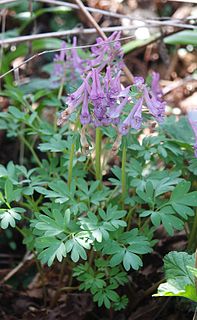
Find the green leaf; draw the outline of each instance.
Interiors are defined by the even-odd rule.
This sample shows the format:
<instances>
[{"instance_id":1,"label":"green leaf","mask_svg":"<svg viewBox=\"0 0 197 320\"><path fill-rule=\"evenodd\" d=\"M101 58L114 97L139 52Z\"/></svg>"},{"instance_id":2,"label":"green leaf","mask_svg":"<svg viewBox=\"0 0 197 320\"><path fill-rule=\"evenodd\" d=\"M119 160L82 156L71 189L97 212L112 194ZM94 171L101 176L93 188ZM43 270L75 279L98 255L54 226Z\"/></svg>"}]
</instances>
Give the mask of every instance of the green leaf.
<instances>
[{"instance_id":1,"label":"green leaf","mask_svg":"<svg viewBox=\"0 0 197 320\"><path fill-rule=\"evenodd\" d=\"M173 191L170 199L170 203L176 203L188 206L197 206L197 191L192 191L194 192L186 193L189 191L191 184L191 183L186 181L182 181L177 185Z\"/></svg>"},{"instance_id":2,"label":"green leaf","mask_svg":"<svg viewBox=\"0 0 197 320\"><path fill-rule=\"evenodd\" d=\"M158 292L153 296L178 296L187 298L193 301L197 302L197 297L194 274L192 273L191 268L194 268L195 262L195 255L190 255L185 252L177 252L173 251L175 252L171 252L164 257L164 262L165 276L168 282L161 284L158 288Z\"/></svg>"},{"instance_id":3,"label":"green leaf","mask_svg":"<svg viewBox=\"0 0 197 320\"><path fill-rule=\"evenodd\" d=\"M190 44L196 46L197 46L197 31L195 30L183 30L185 31L181 31L173 35L165 37L164 40L164 41L166 44L177 45L177 44L186 45Z\"/></svg>"},{"instance_id":4,"label":"green leaf","mask_svg":"<svg viewBox=\"0 0 197 320\"><path fill-rule=\"evenodd\" d=\"M140 257L133 253L128 251L127 250L123 258L123 265L126 271L129 271L131 267L135 270L138 270L141 265L142 267L142 261Z\"/></svg>"},{"instance_id":5,"label":"green leaf","mask_svg":"<svg viewBox=\"0 0 197 320\"><path fill-rule=\"evenodd\" d=\"M46 151L55 152L62 152L66 149L68 148L68 142L62 139L62 136L60 134L56 134L51 138L50 138L49 142L44 143L40 143L38 147L42 152L48 152Z\"/></svg>"},{"instance_id":6,"label":"green leaf","mask_svg":"<svg viewBox=\"0 0 197 320\"><path fill-rule=\"evenodd\" d=\"M5 198L6 198L8 203L10 203L13 199L13 186L12 182L8 179L7 178L5 185Z\"/></svg>"},{"instance_id":7,"label":"green leaf","mask_svg":"<svg viewBox=\"0 0 197 320\"><path fill-rule=\"evenodd\" d=\"M172 206L175 211L183 218L186 220L188 219L188 216L194 216L194 211L189 207L185 205L174 203L172 203Z\"/></svg>"},{"instance_id":8,"label":"green leaf","mask_svg":"<svg viewBox=\"0 0 197 320\"><path fill-rule=\"evenodd\" d=\"M50 266L51 266L55 258L60 262L62 261L63 257L66 257L66 250L65 245L61 240L50 237L39 237L36 241L36 247L39 249L44 249L39 253L38 257L42 262L43 264L47 263L49 267Z\"/></svg>"},{"instance_id":9,"label":"green leaf","mask_svg":"<svg viewBox=\"0 0 197 320\"><path fill-rule=\"evenodd\" d=\"M3 229L7 229L10 224L11 227L15 227L16 225L16 221L14 220L21 220L21 215L18 213L21 213L25 211L24 209L20 208L14 208L3 211L5 210L4 209L0 209L4 212L1 213L0 211L1 227Z\"/></svg>"}]
</instances>

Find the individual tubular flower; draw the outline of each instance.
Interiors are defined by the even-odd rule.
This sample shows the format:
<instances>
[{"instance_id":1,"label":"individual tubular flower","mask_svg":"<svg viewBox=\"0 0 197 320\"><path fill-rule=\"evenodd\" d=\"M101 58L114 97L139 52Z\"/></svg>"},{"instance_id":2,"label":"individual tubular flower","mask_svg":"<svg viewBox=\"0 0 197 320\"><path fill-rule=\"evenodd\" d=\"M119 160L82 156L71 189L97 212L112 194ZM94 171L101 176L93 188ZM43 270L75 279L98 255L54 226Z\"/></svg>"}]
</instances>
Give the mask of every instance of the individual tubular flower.
<instances>
[{"instance_id":1,"label":"individual tubular flower","mask_svg":"<svg viewBox=\"0 0 197 320\"><path fill-rule=\"evenodd\" d=\"M154 96L157 97L158 100L161 100L162 98L162 92L161 88L159 84L160 77L159 73L153 72L152 73L152 77L151 90Z\"/></svg>"},{"instance_id":2,"label":"individual tubular flower","mask_svg":"<svg viewBox=\"0 0 197 320\"><path fill-rule=\"evenodd\" d=\"M79 56L76 48L77 44L77 38L73 36L73 43L70 49L71 50L66 50L66 43L62 42L60 54L56 54L53 61L54 61L54 66L53 75L55 78L55 80L53 80L53 85L58 85L59 80L64 80L65 76L72 82L77 81L75 80L79 78L79 75L82 76L86 70L86 60L81 59L81 57Z\"/></svg>"},{"instance_id":3,"label":"individual tubular flower","mask_svg":"<svg viewBox=\"0 0 197 320\"><path fill-rule=\"evenodd\" d=\"M82 125L85 125L91 122L91 118L88 107L88 92L87 87L86 80L84 80L85 85L84 92L83 101L80 117L80 121Z\"/></svg>"},{"instance_id":4,"label":"individual tubular flower","mask_svg":"<svg viewBox=\"0 0 197 320\"><path fill-rule=\"evenodd\" d=\"M99 120L102 120L106 112L106 101L105 94L103 89L99 78L99 74L98 69L94 68L96 69L92 69L92 73L91 78L92 76L92 85L90 93L90 99L91 99L94 106L94 113L95 117Z\"/></svg>"},{"instance_id":5,"label":"individual tubular flower","mask_svg":"<svg viewBox=\"0 0 197 320\"><path fill-rule=\"evenodd\" d=\"M144 88L144 98L147 106L152 115L153 115L158 122L162 122L164 120L165 110L165 103L158 100L156 96L155 97L151 91L150 94L145 86Z\"/></svg>"},{"instance_id":6,"label":"individual tubular flower","mask_svg":"<svg viewBox=\"0 0 197 320\"><path fill-rule=\"evenodd\" d=\"M128 134L130 128L133 128L137 130L140 129L142 122L142 113L143 97L141 97L136 103L125 120L119 126L119 130L120 134L124 135Z\"/></svg>"},{"instance_id":7,"label":"individual tubular flower","mask_svg":"<svg viewBox=\"0 0 197 320\"><path fill-rule=\"evenodd\" d=\"M53 60L54 64L54 68L53 73L56 78L59 79L65 76L65 66L66 60L65 62L66 52L66 44L63 40L61 47L61 49L60 53L55 55Z\"/></svg>"},{"instance_id":8,"label":"individual tubular flower","mask_svg":"<svg viewBox=\"0 0 197 320\"><path fill-rule=\"evenodd\" d=\"M193 130L195 138L194 149L194 154L197 159L197 110L193 110L193 111L188 112L188 116L189 122Z\"/></svg>"},{"instance_id":9,"label":"individual tubular flower","mask_svg":"<svg viewBox=\"0 0 197 320\"><path fill-rule=\"evenodd\" d=\"M85 82L83 82L79 88L73 93L65 99L65 103L69 106L62 112L61 113L57 122L58 125L61 125L68 120L70 116L82 102L83 100L85 89Z\"/></svg>"},{"instance_id":10,"label":"individual tubular flower","mask_svg":"<svg viewBox=\"0 0 197 320\"><path fill-rule=\"evenodd\" d=\"M147 107L154 118L155 116L156 121L161 122L164 120L165 112L165 105L166 105L164 101L162 101L162 92L159 83L159 78L160 78L158 73L153 72L152 77L151 89L148 89L143 78L141 77L135 77L134 79L134 83L144 97L145 102Z\"/></svg>"},{"instance_id":11,"label":"individual tubular flower","mask_svg":"<svg viewBox=\"0 0 197 320\"><path fill-rule=\"evenodd\" d=\"M71 49L71 53L70 62L71 62L74 73L77 73L81 75L84 73L85 69L85 65L86 61L80 58L80 56L78 55L76 47L77 47L77 38L75 37L73 37L73 44Z\"/></svg>"}]
</instances>

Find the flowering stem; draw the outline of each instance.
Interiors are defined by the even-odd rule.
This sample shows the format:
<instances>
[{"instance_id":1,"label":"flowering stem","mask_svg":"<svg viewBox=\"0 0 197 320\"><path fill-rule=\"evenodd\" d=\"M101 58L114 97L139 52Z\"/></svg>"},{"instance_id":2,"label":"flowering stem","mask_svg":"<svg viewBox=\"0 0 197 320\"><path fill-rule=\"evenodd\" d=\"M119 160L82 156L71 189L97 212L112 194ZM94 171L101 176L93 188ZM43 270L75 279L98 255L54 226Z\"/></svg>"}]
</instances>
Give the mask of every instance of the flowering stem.
<instances>
[{"instance_id":1,"label":"flowering stem","mask_svg":"<svg viewBox=\"0 0 197 320\"><path fill-rule=\"evenodd\" d=\"M122 201L124 207L124 202L126 194L126 169L125 171L126 167L126 142L124 138L123 142L122 159L121 176L122 192Z\"/></svg>"},{"instance_id":2,"label":"flowering stem","mask_svg":"<svg viewBox=\"0 0 197 320\"><path fill-rule=\"evenodd\" d=\"M75 147L75 143L72 143L70 153L69 163L68 172L68 186L70 190L70 187L72 179L73 163L74 155Z\"/></svg>"},{"instance_id":3,"label":"flowering stem","mask_svg":"<svg viewBox=\"0 0 197 320\"><path fill-rule=\"evenodd\" d=\"M102 135L101 131L99 127L97 127L96 130L96 180L100 181L100 183L102 179L101 168L101 141Z\"/></svg>"},{"instance_id":4,"label":"flowering stem","mask_svg":"<svg viewBox=\"0 0 197 320\"><path fill-rule=\"evenodd\" d=\"M188 243L188 249L192 251L195 250L195 249L197 245L196 235L197 231L197 211L196 211L194 219L192 226L192 228L189 236Z\"/></svg>"},{"instance_id":5,"label":"flowering stem","mask_svg":"<svg viewBox=\"0 0 197 320\"><path fill-rule=\"evenodd\" d=\"M35 152L33 148L26 138L25 139L23 135L20 135L20 138L21 140L31 152L33 156L35 161L38 165L40 167L42 167L42 164L40 160Z\"/></svg>"}]
</instances>

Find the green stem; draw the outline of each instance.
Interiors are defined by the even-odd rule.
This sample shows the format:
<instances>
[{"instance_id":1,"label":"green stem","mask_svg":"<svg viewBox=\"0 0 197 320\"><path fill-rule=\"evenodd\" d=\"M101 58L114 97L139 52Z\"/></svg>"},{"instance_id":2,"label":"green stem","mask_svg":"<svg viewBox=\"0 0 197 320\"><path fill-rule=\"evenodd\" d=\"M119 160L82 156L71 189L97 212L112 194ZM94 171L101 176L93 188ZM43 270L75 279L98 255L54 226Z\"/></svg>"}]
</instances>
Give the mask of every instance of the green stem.
<instances>
[{"instance_id":1,"label":"green stem","mask_svg":"<svg viewBox=\"0 0 197 320\"><path fill-rule=\"evenodd\" d=\"M192 225L192 229L191 232L189 236L188 243L188 249L193 251L194 250L196 249L197 243L196 235L197 233L197 209L195 215L194 220Z\"/></svg>"},{"instance_id":2,"label":"green stem","mask_svg":"<svg viewBox=\"0 0 197 320\"><path fill-rule=\"evenodd\" d=\"M126 144L124 140L123 142L122 159L121 175L122 191L122 201L124 207L124 202L126 195Z\"/></svg>"},{"instance_id":3,"label":"green stem","mask_svg":"<svg viewBox=\"0 0 197 320\"><path fill-rule=\"evenodd\" d=\"M68 186L70 190L70 187L72 179L73 163L75 148L75 143L72 143L70 153L69 163L68 172Z\"/></svg>"},{"instance_id":4,"label":"green stem","mask_svg":"<svg viewBox=\"0 0 197 320\"><path fill-rule=\"evenodd\" d=\"M60 99L61 99L64 87L64 80L65 82L64 76L61 81L61 82L58 93L57 99L60 101ZM54 114L54 130L56 133L57 127L57 111L59 110L56 110Z\"/></svg>"},{"instance_id":5,"label":"green stem","mask_svg":"<svg viewBox=\"0 0 197 320\"><path fill-rule=\"evenodd\" d=\"M101 143L102 135L101 131L99 127L97 127L96 130L96 167L95 165L96 173L96 180L100 181L100 182L102 181L101 164Z\"/></svg>"},{"instance_id":6,"label":"green stem","mask_svg":"<svg viewBox=\"0 0 197 320\"><path fill-rule=\"evenodd\" d=\"M38 165L40 167L42 167L42 164L40 160L34 150L30 143L28 141L24 136L21 135L19 136L20 138L31 152L33 156L35 161Z\"/></svg>"}]
</instances>

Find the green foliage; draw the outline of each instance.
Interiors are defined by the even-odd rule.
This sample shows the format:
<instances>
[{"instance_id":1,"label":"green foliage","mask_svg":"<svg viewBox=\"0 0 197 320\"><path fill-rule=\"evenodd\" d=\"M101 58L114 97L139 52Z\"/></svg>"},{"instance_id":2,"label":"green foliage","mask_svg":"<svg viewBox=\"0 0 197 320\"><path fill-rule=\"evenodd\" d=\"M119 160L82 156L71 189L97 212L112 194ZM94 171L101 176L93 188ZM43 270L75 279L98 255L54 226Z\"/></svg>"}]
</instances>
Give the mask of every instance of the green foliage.
<instances>
[{"instance_id":1,"label":"green foliage","mask_svg":"<svg viewBox=\"0 0 197 320\"><path fill-rule=\"evenodd\" d=\"M123 285L128 282L126 272L120 270L120 267L111 268L108 261L99 259L95 261L95 269L91 268L88 263L82 264L74 268L74 275L81 284L79 288L81 290L86 290L84 291L90 290L93 296L93 300L98 303L99 307L103 305L108 309L112 307L116 310L120 310L126 307L128 302L128 298L124 295L120 297L115 290L119 285Z\"/></svg>"},{"instance_id":2,"label":"green foliage","mask_svg":"<svg viewBox=\"0 0 197 320\"><path fill-rule=\"evenodd\" d=\"M185 31L181 31L173 35L165 37L164 41L166 44L177 45L188 45L188 44L192 45L197 46L197 34L196 30L183 30Z\"/></svg>"},{"instance_id":3,"label":"green foliage","mask_svg":"<svg viewBox=\"0 0 197 320\"><path fill-rule=\"evenodd\" d=\"M79 114L72 116L70 122L58 128L56 124L58 115L64 108L65 100L60 94L62 89L69 93L73 91L72 84L66 82L62 88L53 88L51 79L32 78L28 83L13 87L13 79L11 73L5 77L5 89L1 94L9 100L7 112L0 112L0 130L4 130L9 141L17 140L19 148L19 163L10 162L4 166L0 164L0 227L7 232L15 228L23 235L23 242L43 264L50 266L56 262L66 262L73 271L80 290L87 291L92 294L94 302L109 309L120 310L127 306L128 299L119 288L129 282L128 275L138 271L143 265L143 255L150 253L157 240L155 230L162 226L171 237L175 230L183 230L186 221L191 226L194 213L194 208L197 204L197 191L195 191L195 179L197 163L193 156L192 144L194 137L186 117L181 117L178 122L174 117L170 117L160 126L153 129L154 133L142 138L139 132L133 130L124 138L127 151L126 172L126 196L122 196L122 172L119 161L123 148L122 143L116 157L111 152L114 141L118 138L115 127L102 127L103 140L102 147L102 169L105 176L103 183L95 180L95 148L94 133L88 129L85 135L89 149L84 153L82 129L79 123ZM196 272L192 255L172 253L164 259L167 283L160 286L158 295L181 295L196 301L194 289L194 276ZM31 26L31 22L48 12L60 15L61 27L65 29L76 26L75 18L70 22L64 18L73 13L62 8L40 8L40 4L34 3L34 15L25 20L18 11L23 10L28 13L28 2L20 1L16 5L16 14L14 18L21 22L21 28L5 32L6 37L18 36ZM28 55L28 47L23 43L14 51L5 52L1 73L7 72L15 58ZM32 53L60 47L61 41L57 39L41 39L32 42ZM125 45L124 50L128 52L141 45L141 40ZM52 77L53 65L47 64L41 69ZM174 39L164 39L170 43L180 43L180 33ZM135 102L137 91L134 86L130 96ZM56 26L56 19L51 19L51 27L55 32ZM116 164L111 168L110 157L116 158ZM149 126L149 115L144 115L147 121L144 126ZM74 88L81 80L77 78ZM52 59L49 54L46 59ZM89 56L87 51L84 55Z\"/></svg>"},{"instance_id":4,"label":"green foliage","mask_svg":"<svg viewBox=\"0 0 197 320\"><path fill-rule=\"evenodd\" d=\"M173 251L175 252L171 252L165 256L164 261L165 279L166 277L167 282L162 284L158 287L158 293L152 296L175 296L184 297L189 299L197 303L197 294L195 282L195 277L197 274L197 269L194 268L195 262L195 255L190 255L185 252L177 252Z\"/></svg>"}]
</instances>

